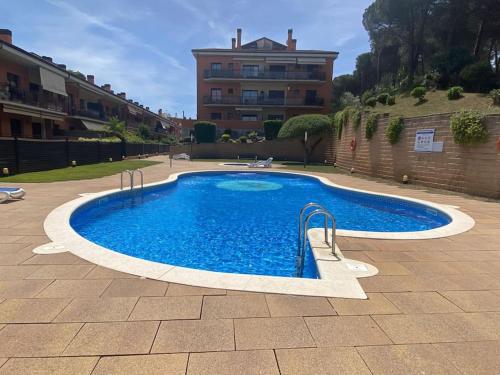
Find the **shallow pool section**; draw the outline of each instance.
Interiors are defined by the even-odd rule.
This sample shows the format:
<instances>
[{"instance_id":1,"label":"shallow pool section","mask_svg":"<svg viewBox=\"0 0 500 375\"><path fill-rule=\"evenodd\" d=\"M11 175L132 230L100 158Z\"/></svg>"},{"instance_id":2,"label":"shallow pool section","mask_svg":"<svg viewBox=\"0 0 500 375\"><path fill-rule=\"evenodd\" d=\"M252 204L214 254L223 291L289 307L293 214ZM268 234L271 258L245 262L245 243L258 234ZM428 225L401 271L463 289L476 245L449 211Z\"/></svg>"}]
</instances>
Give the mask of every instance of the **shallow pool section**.
<instances>
[{"instance_id":1,"label":"shallow pool section","mask_svg":"<svg viewBox=\"0 0 500 375\"><path fill-rule=\"evenodd\" d=\"M313 201L325 206L336 216L338 229L378 232L407 232L424 231L446 225L451 221L450 217L439 210L417 203L395 198L358 192L325 185L315 178L295 174L256 172L206 172L182 174L174 183L153 186L144 190L115 194L90 201L76 210L71 217L71 227L82 236L99 245L130 256L167 264L205 270L234 273L279 276L294 276L298 218L299 211L307 203ZM306 258L305 277L313 278L317 277L314 259L309 251ZM322 226L319 218L314 226Z\"/></svg>"}]
</instances>

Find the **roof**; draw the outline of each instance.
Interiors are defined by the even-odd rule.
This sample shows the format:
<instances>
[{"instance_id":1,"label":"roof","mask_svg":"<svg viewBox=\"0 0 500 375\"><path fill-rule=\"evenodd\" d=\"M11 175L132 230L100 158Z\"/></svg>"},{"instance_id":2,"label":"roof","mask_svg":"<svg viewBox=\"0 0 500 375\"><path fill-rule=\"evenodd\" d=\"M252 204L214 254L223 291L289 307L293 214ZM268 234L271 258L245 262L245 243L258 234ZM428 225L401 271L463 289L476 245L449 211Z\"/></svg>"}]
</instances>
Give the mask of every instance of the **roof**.
<instances>
[{"instance_id":1,"label":"roof","mask_svg":"<svg viewBox=\"0 0 500 375\"><path fill-rule=\"evenodd\" d=\"M254 50L258 49L271 50L286 50L287 46L283 44L277 42L266 37L261 38L253 41L242 45L241 48L244 49L250 49Z\"/></svg>"},{"instance_id":2,"label":"roof","mask_svg":"<svg viewBox=\"0 0 500 375\"><path fill-rule=\"evenodd\" d=\"M0 40L0 49L2 49L4 45L8 47L13 49L19 53L23 54L26 58L30 58L35 59L41 64L64 73L68 77L85 84L91 85L94 89L105 95L113 96L116 100L135 107L139 110L147 112L156 117L161 117L156 113L134 104L112 92L105 90L101 87L88 81L83 79L76 74L74 74L65 69L61 67L57 64L46 60L41 57L35 53L27 51L13 44Z\"/></svg>"}]
</instances>

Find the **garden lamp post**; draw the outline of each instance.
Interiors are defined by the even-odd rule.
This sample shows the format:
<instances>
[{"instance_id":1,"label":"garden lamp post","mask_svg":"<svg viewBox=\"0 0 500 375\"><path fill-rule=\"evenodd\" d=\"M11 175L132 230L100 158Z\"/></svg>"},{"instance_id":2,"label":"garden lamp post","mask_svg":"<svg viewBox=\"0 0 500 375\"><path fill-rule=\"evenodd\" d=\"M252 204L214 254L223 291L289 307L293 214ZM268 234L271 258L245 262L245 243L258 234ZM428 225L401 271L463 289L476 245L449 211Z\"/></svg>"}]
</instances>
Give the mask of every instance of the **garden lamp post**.
<instances>
[{"instance_id":1,"label":"garden lamp post","mask_svg":"<svg viewBox=\"0 0 500 375\"><path fill-rule=\"evenodd\" d=\"M194 136L192 132L190 135L190 158L191 162L193 158L192 156L192 152L193 148Z\"/></svg>"},{"instance_id":2,"label":"garden lamp post","mask_svg":"<svg viewBox=\"0 0 500 375\"><path fill-rule=\"evenodd\" d=\"M306 168L307 160L307 140L308 136L307 131L305 131L304 136L304 168Z\"/></svg>"}]
</instances>

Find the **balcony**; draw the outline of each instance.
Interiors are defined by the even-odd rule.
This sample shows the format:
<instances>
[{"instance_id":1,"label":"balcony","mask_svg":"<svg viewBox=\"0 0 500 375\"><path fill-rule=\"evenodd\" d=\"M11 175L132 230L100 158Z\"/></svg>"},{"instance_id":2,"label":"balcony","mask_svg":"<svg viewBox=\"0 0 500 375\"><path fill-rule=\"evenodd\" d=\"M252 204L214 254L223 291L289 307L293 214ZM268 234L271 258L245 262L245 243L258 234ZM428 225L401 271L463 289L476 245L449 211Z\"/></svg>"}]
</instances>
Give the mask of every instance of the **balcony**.
<instances>
[{"instance_id":1,"label":"balcony","mask_svg":"<svg viewBox=\"0 0 500 375\"><path fill-rule=\"evenodd\" d=\"M10 86L9 83L0 82L0 99L14 103L18 103L58 112L65 112L67 105L66 99L61 97L57 97L53 94L45 91L31 91L21 90Z\"/></svg>"},{"instance_id":2,"label":"balcony","mask_svg":"<svg viewBox=\"0 0 500 375\"><path fill-rule=\"evenodd\" d=\"M218 79L227 80L233 79L240 80L270 80L293 81L325 81L325 73L323 72L286 71L282 72L272 71L262 71L228 70L210 70L208 69L204 71L204 78L214 80Z\"/></svg>"},{"instance_id":3,"label":"balcony","mask_svg":"<svg viewBox=\"0 0 500 375\"><path fill-rule=\"evenodd\" d=\"M72 108L74 109L70 109L69 114L71 116L76 116L89 118L98 120L103 121L108 121L108 116L104 113L98 111L88 110L82 110L76 109Z\"/></svg>"},{"instance_id":4,"label":"balcony","mask_svg":"<svg viewBox=\"0 0 500 375\"><path fill-rule=\"evenodd\" d=\"M324 99L317 97L309 97L311 98L289 96L286 98L271 98L267 96L250 97L236 96L224 96L220 97L204 96L203 101L204 105L217 106L264 106L295 107L320 107L324 106Z\"/></svg>"}]
</instances>

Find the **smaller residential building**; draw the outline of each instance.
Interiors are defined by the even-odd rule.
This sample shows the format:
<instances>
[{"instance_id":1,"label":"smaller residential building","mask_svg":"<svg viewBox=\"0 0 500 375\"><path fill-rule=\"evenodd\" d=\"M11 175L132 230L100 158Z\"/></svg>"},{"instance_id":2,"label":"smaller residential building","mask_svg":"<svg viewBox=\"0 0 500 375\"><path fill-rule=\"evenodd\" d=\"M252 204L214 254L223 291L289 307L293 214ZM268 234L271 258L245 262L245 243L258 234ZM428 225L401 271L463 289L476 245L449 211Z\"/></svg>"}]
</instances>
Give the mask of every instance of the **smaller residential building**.
<instances>
[{"instance_id":1,"label":"smaller residential building","mask_svg":"<svg viewBox=\"0 0 500 375\"><path fill-rule=\"evenodd\" d=\"M51 57L38 55L24 50L13 44L11 30L0 29L0 137L46 138L92 136L93 132L102 132L111 117L116 117L126 123L127 128L137 128L138 124L143 123L150 127L153 132L159 134L170 133L180 137L180 123L165 116L160 109L157 113L126 97L125 92L115 93L110 84L96 85L94 76L71 71L65 65L54 63Z\"/></svg>"},{"instance_id":2,"label":"smaller residential building","mask_svg":"<svg viewBox=\"0 0 500 375\"><path fill-rule=\"evenodd\" d=\"M329 114L331 101L333 65L338 53L334 51L297 49L297 40L293 38L292 29L288 30L288 40L283 44L265 37L242 44L242 30L238 28L236 38L232 38L231 49L218 48L192 49L196 61L197 77L197 119L212 121L218 124L219 129L227 128L241 132L254 130L261 131L263 120L285 120L296 115L314 113Z\"/></svg>"}]
</instances>

